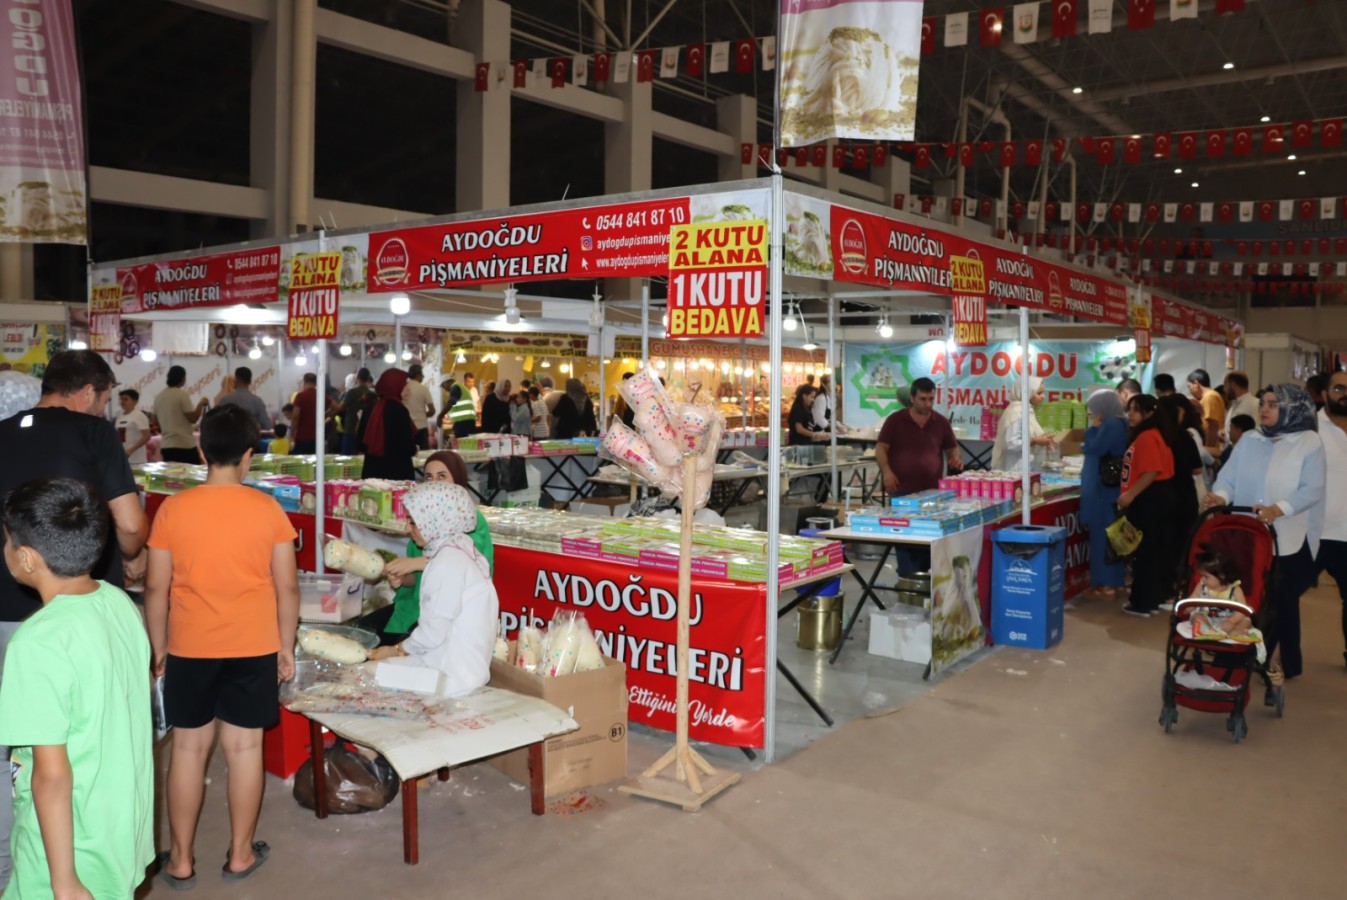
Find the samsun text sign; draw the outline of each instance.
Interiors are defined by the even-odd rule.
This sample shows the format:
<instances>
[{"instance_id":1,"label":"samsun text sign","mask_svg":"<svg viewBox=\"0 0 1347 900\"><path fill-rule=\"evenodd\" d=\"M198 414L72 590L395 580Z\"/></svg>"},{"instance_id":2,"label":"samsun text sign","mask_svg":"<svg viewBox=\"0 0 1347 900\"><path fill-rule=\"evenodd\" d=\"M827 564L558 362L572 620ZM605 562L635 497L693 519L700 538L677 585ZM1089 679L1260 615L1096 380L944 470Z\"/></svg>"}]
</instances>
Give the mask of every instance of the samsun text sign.
<instances>
[{"instance_id":1,"label":"samsun text sign","mask_svg":"<svg viewBox=\"0 0 1347 900\"><path fill-rule=\"evenodd\" d=\"M339 297L340 293L339 285L342 256L339 251L307 254L297 254L291 259L288 301L287 337L291 339L331 339L337 336Z\"/></svg>"},{"instance_id":2,"label":"samsun text sign","mask_svg":"<svg viewBox=\"0 0 1347 900\"><path fill-rule=\"evenodd\" d=\"M764 219L675 226L671 231L669 264L667 336L671 338L713 338L762 336L763 330L767 275L767 223Z\"/></svg>"}]
</instances>

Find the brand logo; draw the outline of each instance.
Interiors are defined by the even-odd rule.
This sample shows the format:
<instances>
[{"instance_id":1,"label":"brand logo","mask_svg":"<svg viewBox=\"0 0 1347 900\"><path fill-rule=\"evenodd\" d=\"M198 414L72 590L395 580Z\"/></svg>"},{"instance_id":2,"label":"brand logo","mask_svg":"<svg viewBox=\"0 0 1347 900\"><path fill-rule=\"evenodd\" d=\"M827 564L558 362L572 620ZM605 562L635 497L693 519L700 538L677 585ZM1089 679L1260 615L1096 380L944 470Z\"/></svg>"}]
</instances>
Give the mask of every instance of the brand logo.
<instances>
[{"instance_id":1,"label":"brand logo","mask_svg":"<svg viewBox=\"0 0 1347 900\"><path fill-rule=\"evenodd\" d=\"M1065 302L1057 271L1050 270L1048 274L1048 287L1047 304L1050 309L1058 311L1064 308Z\"/></svg>"},{"instance_id":2,"label":"brand logo","mask_svg":"<svg viewBox=\"0 0 1347 900\"><path fill-rule=\"evenodd\" d=\"M849 219L843 224L839 238L841 253L841 263L843 270L852 275L861 274L865 269L868 256L866 239L862 226L854 219Z\"/></svg>"},{"instance_id":3,"label":"brand logo","mask_svg":"<svg viewBox=\"0 0 1347 900\"><path fill-rule=\"evenodd\" d=\"M374 257L374 280L381 285L388 286L406 283L409 273L409 253L403 239L394 237L385 241Z\"/></svg>"}]
</instances>

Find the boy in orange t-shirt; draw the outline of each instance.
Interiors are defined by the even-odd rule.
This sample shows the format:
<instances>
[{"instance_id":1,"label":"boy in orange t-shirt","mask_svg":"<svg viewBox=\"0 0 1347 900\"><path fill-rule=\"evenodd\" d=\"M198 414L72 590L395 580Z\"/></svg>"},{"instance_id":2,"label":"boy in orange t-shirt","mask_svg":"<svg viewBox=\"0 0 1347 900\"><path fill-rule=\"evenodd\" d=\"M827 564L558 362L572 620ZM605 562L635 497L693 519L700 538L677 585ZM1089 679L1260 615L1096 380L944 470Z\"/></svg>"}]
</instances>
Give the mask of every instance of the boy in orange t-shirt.
<instances>
[{"instance_id":1,"label":"boy in orange t-shirt","mask_svg":"<svg viewBox=\"0 0 1347 900\"><path fill-rule=\"evenodd\" d=\"M156 514L150 535L145 607L155 674L164 676L164 708L174 734L167 792L172 850L160 853L160 879L177 890L195 885L193 843L204 795L205 771L218 729L227 764L231 845L223 873L224 880L244 879L266 861L270 847L253 839L263 794L262 731L278 720L278 684L293 677L299 598L293 527L275 499L243 484L259 437L255 418L240 406L224 405L208 413L201 422L200 452L209 469L206 482L167 499Z\"/></svg>"}]
</instances>

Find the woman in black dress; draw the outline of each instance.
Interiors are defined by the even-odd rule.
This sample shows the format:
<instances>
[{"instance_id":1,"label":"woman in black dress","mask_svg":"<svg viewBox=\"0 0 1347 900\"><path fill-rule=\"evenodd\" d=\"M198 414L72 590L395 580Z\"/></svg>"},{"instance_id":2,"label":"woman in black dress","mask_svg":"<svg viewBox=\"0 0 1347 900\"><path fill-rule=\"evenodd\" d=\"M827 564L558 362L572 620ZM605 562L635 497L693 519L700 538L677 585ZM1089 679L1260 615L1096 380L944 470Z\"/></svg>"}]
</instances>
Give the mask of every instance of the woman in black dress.
<instances>
[{"instance_id":1,"label":"woman in black dress","mask_svg":"<svg viewBox=\"0 0 1347 900\"><path fill-rule=\"evenodd\" d=\"M788 414L788 445L809 445L828 435L814 423L812 407L818 391L813 385L801 384L796 390L794 400Z\"/></svg>"},{"instance_id":2,"label":"woman in black dress","mask_svg":"<svg viewBox=\"0 0 1347 900\"><path fill-rule=\"evenodd\" d=\"M554 412L555 426L553 437L560 439L568 439L580 436L596 436L598 429L593 405L581 381L571 377L566 383L565 394L557 404Z\"/></svg>"},{"instance_id":3,"label":"woman in black dress","mask_svg":"<svg viewBox=\"0 0 1347 900\"><path fill-rule=\"evenodd\" d=\"M403 394L408 382L408 375L404 370L393 368L382 373L375 386L377 398L371 408L361 418L357 438L364 452L361 478L383 478L395 480L414 480L413 458L418 449L415 443L415 427L403 400Z\"/></svg>"}]
</instances>

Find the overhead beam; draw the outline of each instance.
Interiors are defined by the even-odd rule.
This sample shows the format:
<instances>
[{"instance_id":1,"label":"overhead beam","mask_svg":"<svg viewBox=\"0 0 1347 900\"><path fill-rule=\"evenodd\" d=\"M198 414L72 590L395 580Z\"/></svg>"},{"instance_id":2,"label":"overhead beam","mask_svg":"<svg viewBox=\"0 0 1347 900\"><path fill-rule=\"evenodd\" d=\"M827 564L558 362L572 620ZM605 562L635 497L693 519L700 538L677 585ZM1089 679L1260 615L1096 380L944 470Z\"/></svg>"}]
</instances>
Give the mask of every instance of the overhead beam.
<instances>
[{"instance_id":1,"label":"overhead beam","mask_svg":"<svg viewBox=\"0 0 1347 900\"><path fill-rule=\"evenodd\" d=\"M624 120L625 113L623 101L615 97L576 87L569 83L558 89L536 85L513 89L513 95L550 107L578 114L607 123L617 123Z\"/></svg>"},{"instance_id":2,"label":"overhead beam","mask_svg":"<svg viewBox=\"0 0 1347 900\"><path fill-rule=\"evenodd\" d=\"M1347 55L1256 68L1223 70L1203 75L1183 77L1130 84L1120 87L1088 91L1086 96L1100 102L1105 102L1130 97L1255 81L1347 68Z\"/></svg>"},{"instance_id":3,"label":"overhead beam","mask_svg":"<svg viewBox=\"0 0 1347 900\"><path fill-rule=\"evenodd\" d=\"M173 0L181 5L250 22L263 22L271 19L273 4L270 0Z\"/></svg>"},{"instance_id":4,"label":"overhead beam","mask_svg":"<svg viewBox=\"0 0 1347 900\"><path fill-rule=\"evenodd\" d=\"M218 183L101 166L91 166L89 170L90 194L93 201L146 208L218 215L244 219L266 219L270 208L268 192L262 188Z\"/></svg>"},{"instance_id":5,"label":"overhead beam","mask_svg":"<svg viewBox=\"0 0 1347 900\"><path fill-rule=\"evenodd\" d=\"M739 146L731 135L701 126L695 125L666 114L655 112L652 118L652 129L656 137L691 148L723 156L733 156L737 158L739 154Z\"/></svg>"},{"instance_id":6,"label":"overhead beam","mask_svg":"<svg viewBox=\"0 0 1347 900\"><path fill-rule=\"evenodd\" d=\"M457 48L331 11L320 7L314 16L317 41L363 55L399 64L430 73L458 79L473 79L475 75L475 61L472 54Z\"/></svg>"}]
</instances>

